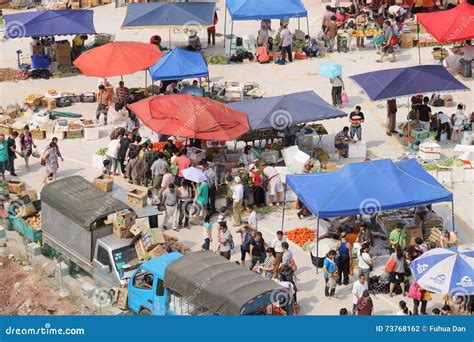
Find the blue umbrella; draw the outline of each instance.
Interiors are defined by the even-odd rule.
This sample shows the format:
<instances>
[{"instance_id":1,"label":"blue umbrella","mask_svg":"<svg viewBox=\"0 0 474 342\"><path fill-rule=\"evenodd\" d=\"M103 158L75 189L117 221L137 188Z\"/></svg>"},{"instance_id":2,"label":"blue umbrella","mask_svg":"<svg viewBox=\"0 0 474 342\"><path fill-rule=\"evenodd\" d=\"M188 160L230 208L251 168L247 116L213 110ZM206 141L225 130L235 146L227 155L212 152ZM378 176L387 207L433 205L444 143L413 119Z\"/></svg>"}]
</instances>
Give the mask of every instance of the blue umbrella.
<instances>
[{"instance_id":1,"label":"blue umbrella","mask_svg":"<svg viewBox=\"0 0 474 342\"><path fill-rule=\"evenodd\" d=\"M332 78L339 76L342 74L342 66L339 64L332 62L325 62L320 65L319 72L320 75L325 77Z\"/></svg>"},{"instance_id":2,"label":"blue umbrella","mask_svg":"<svg viewBox=\"0 0 474 342\"><path fill-rule=\"evenodd\" d=\"M436 248L424 253L411 263L411 268L416 281L422 288L440 294L467 295L474 294L474 275L473 271L474 265L474 245L457 246L448 248Z\"/></svg>"}]
</instances>

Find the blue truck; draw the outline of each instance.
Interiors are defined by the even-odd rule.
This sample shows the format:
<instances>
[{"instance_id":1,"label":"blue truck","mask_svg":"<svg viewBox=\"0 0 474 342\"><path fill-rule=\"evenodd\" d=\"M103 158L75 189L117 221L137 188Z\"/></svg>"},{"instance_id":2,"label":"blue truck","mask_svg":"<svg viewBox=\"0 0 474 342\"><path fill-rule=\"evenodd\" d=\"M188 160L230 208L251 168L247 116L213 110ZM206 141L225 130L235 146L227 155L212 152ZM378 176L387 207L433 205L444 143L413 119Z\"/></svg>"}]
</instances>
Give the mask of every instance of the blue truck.
<instances>
[{"instance_id":1,"label":"blue truck","mask_svg":"<svg viewBox=\"0 0 474 342\"><path fill-rule=\"evenodd\" d=\"M273 314L273 304L283 308L291 315L291 296L288 289L269 279L259 275L210 251L201 251L183 255L177 252L162 255L142 264L131 276L128 283L128 305L132 312L143 315L240 315Z\"/></svg>"}]
</instances>

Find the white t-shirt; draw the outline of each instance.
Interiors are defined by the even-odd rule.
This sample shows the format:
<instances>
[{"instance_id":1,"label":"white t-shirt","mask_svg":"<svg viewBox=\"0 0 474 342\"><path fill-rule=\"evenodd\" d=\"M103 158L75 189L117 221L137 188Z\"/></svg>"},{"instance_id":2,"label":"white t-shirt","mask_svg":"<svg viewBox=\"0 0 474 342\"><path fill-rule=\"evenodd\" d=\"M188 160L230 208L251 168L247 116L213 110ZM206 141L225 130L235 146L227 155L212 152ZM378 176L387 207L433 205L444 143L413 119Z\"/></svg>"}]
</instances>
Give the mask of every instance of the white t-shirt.
<instances>
[{"instance_id":1,"label":"white t-shirt","mask_svg":"<svg viewBox=\"0 0 474 342\"><path fill-rule=\"evenodd\" d=\"M274 248L275 252L281 253L283 252L282 243L285 242L286 242L286 237L285 239L284 235L280 241L276 236L273 240L272 243L272 248Z\"/></svg>"},{"instance_id":2,"label":"white t-shirt","mask_svg":"<svg viewBox=\"0 0 474 342\"><path fill-rule=\"evenodd\" d=\"M353 304L357 304L358 298L360 298L365 290L368 290L368 283L366 280L362 285L358 279L355 283L354 283L352 292L353 296ZM357 294L357 298L356 296Z\"/></svg>"},{"instance_id":3,"label":"white t-shirt","mask_svg":"<svg viewBox=\"0 0 474 342\"><path fill-rule=\"evenodd\" d=\"M222 230L219 232L219 236L221 240L227 240L226 243L222 244L221 242L219 245L219 251L222 252L227 252L231 250L229 241L231 238L231 234L228 228L225 232Z\"/></svg>"},{"instance_id":4,"label":"white t-shirt","mask_svg":"<svg viewBox=\"0 0 474 342\"><path fill-rule=\"evenodd\" d=\"M448 123L450 120L447 114L443 113L438 113L437 115L437 119L441 121L440 122L441 124Z\"/></svg>"},{"instance_id":5,"label":"white t-shirt","mask_svg":"<svg viewBox=\"0 0 474 342\"><path fill-rule=\"evenodd\" d=\"M256 211L254 209L249 216L248 221L249 225L258 230L258 216Z\"/></svg>"},{"instance_id":6,"label":"white t-shirt","mask_svg":"<svg viewBox=\"0 0 474 342\"><path fill-rule=\"evenodd\" d=\"M240 202L238 201L242 200L244 192L243 185L239 183L232 186L232 199L236 202Z\"/></svg>"},{"instance_id":7,"label":"white t-shirt","mask_svg":"<svg viewBox=\"0 0 474 342\"><path fill-rule=\"evenodd\" d=\"M120 148L120 141L119 143L118 139L114 139L109 142L109 143L107 151L107 156L114 158L117 158L118 154L119 146Z\"/></svg>"},{"instance_id":8,"label":"white t-shirt","mask_svg":"<svg viewBox=\"0 0 474 342\"><path fill-rule=\"evenodd\" d=\"M341 87L343 86L342 81L340 77L341 76L337 76L339 77L331 78L332 83L330 84L334 87Z\"/></svg>"},{"instance_id":9,"label":"white t-shirt","mask_svg":"<svg viewBox=\"0 0 474 342\"><path fill-rule=\"evenodd\" d=\"M470 45L471 46L465 46L461 48L461 49L463 53L462 58L467 61L472 60L474 59L474 46Z\"/></svg>"},{"instance_id":10,"label":"white t-shirt","mask_svg":"<svg viewBox=\"0 0 474 342\"><path fill-rule=\"evenodd\" d=\"M358 258L358 267L362 269L367 270L370 268L370 264L368 262L371 258L369 254L367 253L362 253Z\"/></svg>"}]
</instances>

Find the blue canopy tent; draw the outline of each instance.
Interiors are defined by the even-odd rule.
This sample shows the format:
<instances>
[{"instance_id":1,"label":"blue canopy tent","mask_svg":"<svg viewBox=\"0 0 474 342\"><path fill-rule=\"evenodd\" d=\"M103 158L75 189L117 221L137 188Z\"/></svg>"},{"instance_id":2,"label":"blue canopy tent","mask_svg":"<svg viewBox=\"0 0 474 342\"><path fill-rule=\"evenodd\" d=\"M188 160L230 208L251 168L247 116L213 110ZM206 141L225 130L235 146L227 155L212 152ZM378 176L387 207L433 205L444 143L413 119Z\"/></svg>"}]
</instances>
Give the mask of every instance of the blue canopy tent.
<instances>
[{"instance_id":1,"label":"blue canopy tent","mask_svg":"<svg viewBox=\"0 0 474 342\"><path fill-rule=\"evenodd\" d=\"M346 113L332 106L312 91L305 91L286 95L237 102L229 104L230 107L239 111L245 113L249 116L249 122L252 129L268 129L280 127L284 124L286 126L296 125L301 123L348 116Z\"/></svg>"},{"instance_id":2,"label":"blue canopy tent","mask_svg":"<svg viewBox=\"0 0 474 342\"><path fill-rule=\"evenodd\" d=\"M240 20L252 20L275 19L281 19L298 18L298 27L299 25L299 18L306 17L307 21L307 29L309 34L309 23L307 11L301 0L227 0L226 5L227 11L225 12L224 37L226 33L226 24L227 12L228 10L231 20L231 36L233 33L233 22Z\"/></svg>"},{"instance_id":3,"label":"blue canopy tent","mask_svg":"<svg viewBox=\"0 0 474 342\"><path fill-rule=\"evenodd\" d=\"M187 51L187 50L180 48L175 48L170 52L159 60L155 65L149 68L150 75L153 81L160 80L178 80L191 78L206 77L208 76L208 68L200 52Z\"/></svg>"},{"instance_id":4,"label":"blue canopy tent","mask_svg":"<svg viewBox=\"0 0 474 342\"><path fill-rule=\"evenodd\" d=\"M381 211L408 208L434 203L452 201L452 218L454 231L454 211L453 194L447 190L421 167L415 159L395 162L389 159L368 162L352 163L346 165L337 171L296 175L287 175L286 183L311 212L318 218L317 231L319 237L319 219L362 214L374 214Z\"/></svg>"},{"instance_id":5,"label":"blue canopy tent","mask_svg":"<svg viewBox=\"0 0 474 342\"><path fill-rule=\"evenodd\" d=\"M151 28L157 27L168 28L170 33L171 28L186 26L184 27L201 26L205 27L213 25L213 18L215 10L215 3L181 2L156 2L154 3L132 3L128 5L126 15L122 25L122 29ZM171 37L169 37L170 43L171 46Z\"/></svg>"},{"instance_id":6,"label":"blue canopy tent","mask_svg":"<svg viewBox=\"0 0 474 342\"><path fill-rule=\"evenodd\" d=\"M414 95L422 93L463 91L471 90L458 80L441 65L420 65L418 66L390 69L376 71L350 76L364 91L371 100L382 100Z\"/></svg>"},{"instance_id":7,"label":"blue canopy tent","mask_svg":"<svg viewBox=\"0 0 474 342\"><path fill-rule=\"evenodd\" d=\"M93 21L93 16L94 12L91 10L49 10L47 11L32 11L6 15L4 16L5 22L5 29L4 38L9 39L36 36L42 37L47 36L85 34L96 34Z\"/></svg>"}]
</instances>

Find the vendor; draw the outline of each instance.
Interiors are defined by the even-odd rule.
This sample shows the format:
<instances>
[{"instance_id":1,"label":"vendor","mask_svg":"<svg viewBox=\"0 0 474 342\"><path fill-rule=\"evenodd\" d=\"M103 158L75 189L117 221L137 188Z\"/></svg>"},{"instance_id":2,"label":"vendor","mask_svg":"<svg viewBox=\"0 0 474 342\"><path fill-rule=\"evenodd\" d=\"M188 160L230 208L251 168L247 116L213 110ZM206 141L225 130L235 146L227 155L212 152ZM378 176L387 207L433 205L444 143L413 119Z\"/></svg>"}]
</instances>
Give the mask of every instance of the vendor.
<instances>
[{"instance_id":1,"label":"vendor","mask_svg":"<svg viewBox=\"0 0 474 342\"><path fill-rule=\"evenodd\" d=\"M168 48L161 46L162 39L161 38L159 35L153 35L150 39L150 44L156 45L162 51L167 50Z\"/></svg>"},{"instance_id":2,"label":"vendor","mask_svg":"<svg viewBox=\"0 0 474 342\"><path fill-rule=\"evenodd\" d=\"M356 28L358 31L365 31L368 22L366 14L363 10L356 18L355 20ZM362 36L357 36L356 43L358 48L365 48L364 41L364 37Z\"/></svg>"},{"instance_id":3,"label":"vendor","mask_svg":"<svg viewBox=\"0 0 474 342\"><path fill-rule=\"evenodd\" d=\"M445 132L447 135L447 140L450 140L451 133L450 120L449 116L441 111L439 111L439 112L435 114L435 118L437 125L437 131L436 140L439 142L441 139L441 134Z\"/></svg>"},{"instance_id":4,"label":"vendor","mask_svg":"<svg viewBox=\"0 0 474 342\"><path fill-rule=\"evenodd\" d=\"M201 51L202 48L199 36L197 35L197 31L194 29L192 29L188 32L190 32L190 35L188 39L188 43L187 50L192 51Z\"/></svg>"},{"instance_id":5,"label":"vendor","mask_svg":"<svg viewBox=\"0 0 474 342\"><path fill-rule=\"evenodd\" d=\"M451 73L456 75L456 74L460 73L462 67L461 60L462 57L460 48L455 47L450 49L449 50L449 55L443 61L443 66Z\"/></svg>"},{"instance_id":6,"label":"vendor","mask_svg":"<svg viewBox=\"0 0 474 342\"><path fill-rule=\"evenodd\" d=\"M342 156L346 158L348 157L348 149L349 143L355 142L350 138L349 133L349 127L346 126L335 136L334 143L335 148L339 151L342 151Z\"/></svg>"},{"instance_id":7,"label":"vendor","mask_svg":"<svg viewBox=\"0 0 474 342\"><path fill-rule=\"evenodd\" d=\"M246 145L248 146L245 146L244 151L240 158L239 159L239 163L245 164L243 165L246 167L247 167L251 164L256 162L257 161L256 157L255 159L252 152L252 148L250 145Z\"/></svg>"},{"instance_id":8,"label":"vendor","mask_svg":"<svg viewBox=\"0 0 474 342\"><path fill-rule=\"evenodd\" d=\"M350 113L349 118L349 120L351 124L350 131L350 136L352 140L355 136L357 136L358 141L361 141L362 132L362 128L361 123L363 123L365 118L360 106L356 106L354 111Z\"/></svg>"},{"instance_id":9,"label":"vendor","mask_svg":"<svg viewBox=\"0 0 474 342\"><path fill-rule=\"evenodd\" d=\"M166 86L165 94L168 95L177 94L178 92L177 85L178 87L178 81L175 80Z\"/></svg>"},{"instance_id":10,"label":"vendor","mask_svg":"<svg viewBox=\"0 0 474 342\"><path fill-rule=\"evenodd\" d=\"M73 61L79 57L82 53L84 50L84 44L88 37L87 35L81 35L77 34L73 39L72 44L72 59Z\"/></svg>"}]
</instances>

